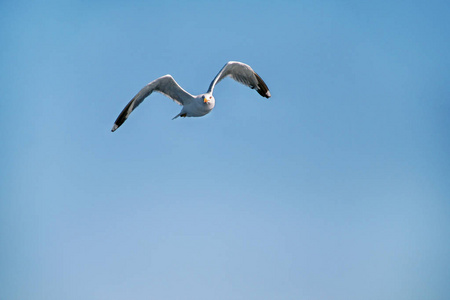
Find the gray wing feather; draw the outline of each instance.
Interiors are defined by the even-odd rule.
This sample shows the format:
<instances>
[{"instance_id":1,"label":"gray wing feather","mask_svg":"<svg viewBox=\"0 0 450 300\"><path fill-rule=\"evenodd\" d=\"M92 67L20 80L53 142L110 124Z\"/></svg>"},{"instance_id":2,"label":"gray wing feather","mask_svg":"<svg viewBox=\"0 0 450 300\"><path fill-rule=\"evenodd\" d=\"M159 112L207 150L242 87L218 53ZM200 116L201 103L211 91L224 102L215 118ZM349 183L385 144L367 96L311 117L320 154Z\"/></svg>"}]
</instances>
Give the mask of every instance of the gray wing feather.
<instances>
[{"instance_id":1,"label":"gray wing feather","mask_svg":"<svg viewBox=\"0 0 450 300\"><path fill-rule=\"evenodd\" d=\"M224 66L216 76L209 86L208 93L212 93L216 84L218 84L223 78L229 77L251 88L256 90L260 95L267 98L271 97L270 91L265 83L261 78L249 65L239 62L230 61Z\"/></svg>"},{"instance_id":2,"label":"gray wing feather","mask_svg":"<svg viewBox=\"0 0 450 300\"><path fill-rule=\"evenodd\" d=\"M140 105L144 100L147 97L154 91L161 93L166 96L170 98L174 101L180 105L185 105L191 102L194 97L179 86L177 82L173 78L171 75L165 75L149 83L136 94L133 98L126 106L119 115L115 122L113 126L112 131L113 132L122 125L134 109Z\"/></svg>"}]
</instances>

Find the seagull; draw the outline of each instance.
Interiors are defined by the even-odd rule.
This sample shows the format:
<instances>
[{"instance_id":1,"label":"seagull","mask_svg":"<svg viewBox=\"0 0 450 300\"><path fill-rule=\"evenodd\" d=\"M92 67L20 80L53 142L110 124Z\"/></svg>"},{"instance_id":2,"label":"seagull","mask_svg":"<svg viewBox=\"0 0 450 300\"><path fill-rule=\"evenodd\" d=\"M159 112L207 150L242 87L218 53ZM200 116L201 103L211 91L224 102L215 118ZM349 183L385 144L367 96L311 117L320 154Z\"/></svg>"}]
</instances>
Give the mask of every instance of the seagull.
<instances>
[{"instance_id":1,"label":"seagull","mask_svg":"<svg viewBox=\"0 0 450 300\"><path fill-rule=\"evenodd\" d=\"M230 77L238 82L256 90L260 95L266 98L270 98L271 94L267 86L260 76L248 65L241 62L234 61L230 61L222 68L213 80L210 85L207 92L196 96L190 94L183 89L174 79L171 75L165 75L149 83L140 90L125 107L116 119L111 131L113 132L123 124L134 109L138 107L153 91L158 92L170 98L178 104L183 106L182 111L171 120L181 117L200 117L209 113L215 107L215 99L213 96L213 91L215 87L220 81L226 77Z\"/></svg>"}]
</instances>

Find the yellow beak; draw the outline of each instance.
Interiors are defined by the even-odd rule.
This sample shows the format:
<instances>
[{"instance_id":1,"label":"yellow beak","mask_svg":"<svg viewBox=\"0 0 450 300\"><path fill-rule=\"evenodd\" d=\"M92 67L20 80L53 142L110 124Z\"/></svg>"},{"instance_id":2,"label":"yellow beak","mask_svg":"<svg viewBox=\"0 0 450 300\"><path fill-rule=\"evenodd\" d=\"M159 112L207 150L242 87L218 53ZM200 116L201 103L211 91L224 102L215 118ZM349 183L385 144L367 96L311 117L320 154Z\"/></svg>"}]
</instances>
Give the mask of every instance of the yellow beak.
<instances>
[{"instance_id":1,"label":"yellow beak","mask_svg":"<svg viewBox=\"0 0 450 300\"><path fill-rule=\"evenodd\" d=\"M208 102L207 98L205 97L204 99L204 103Z\"/></svg>"}]
</instances>

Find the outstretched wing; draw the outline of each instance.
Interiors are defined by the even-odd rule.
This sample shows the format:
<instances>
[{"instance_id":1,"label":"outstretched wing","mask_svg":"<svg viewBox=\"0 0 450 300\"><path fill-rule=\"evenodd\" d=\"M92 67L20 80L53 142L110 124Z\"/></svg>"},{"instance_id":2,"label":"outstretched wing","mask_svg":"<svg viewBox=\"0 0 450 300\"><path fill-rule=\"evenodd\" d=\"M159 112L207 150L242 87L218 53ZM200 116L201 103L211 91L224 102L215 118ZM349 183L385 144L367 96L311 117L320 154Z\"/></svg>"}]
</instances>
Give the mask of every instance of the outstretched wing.
<instances>
[{"instance_id":1,"label":"outstretched wing","mask_svg":"<svg viewBox=\"0 0 450 300\"><path fill-rule=\"evenodd\" d=\"M212 93L215 86L218 83L223 79L228 76L241 83L251 88L256 90L260 95L267 98L271 97L270 91L265 83L261 78L249 65L239 62L230 61L226 64L216 76L209 86L208 93Z\"/></svg>"},{"instance_id":2,"label":"outstretched wing","mask_svg":"<svg viewBox=\"0 0 450 300\"><path fill-rule=\"evenodd\" d=\"M161 93L170 98L180 105L184 105L190 103L194 97L179 86L177 82L173 78L171 75L165 75L149 83L143 88L139 91L137 95L130 101L122 111L116 120L111 131L113 132L124 123L133 110L141 104L145 98L151 94L154 91Z\"/></svg>"}]
</instances>

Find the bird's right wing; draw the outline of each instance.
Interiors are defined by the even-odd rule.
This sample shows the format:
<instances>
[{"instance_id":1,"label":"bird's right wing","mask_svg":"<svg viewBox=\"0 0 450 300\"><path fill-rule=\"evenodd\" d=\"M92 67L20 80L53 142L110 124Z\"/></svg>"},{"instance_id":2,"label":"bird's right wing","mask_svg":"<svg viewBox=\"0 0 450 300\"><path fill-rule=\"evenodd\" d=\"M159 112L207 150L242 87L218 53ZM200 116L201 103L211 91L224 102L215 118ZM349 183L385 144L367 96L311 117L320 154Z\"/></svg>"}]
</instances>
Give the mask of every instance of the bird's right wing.
<instances>
[{"instance_id":1,"label":"bird's right wing","mask_svg":"<svg viewBox=\"0 0 450 300\"><path fill-rule=\"evenodd\" d=\"M213 80L209 86L208 93L212 93L216 84L218 84L223 78L229 77L251 88L256 90L260 95L266 98L270 98L271 96L270 92L267 86L260 76L248 65L241 62L230 61L222 68Z\"/></svg>"},{"instance_id":2,"label":"bird's right wing","mask_svg":"<svg viewBox=\"0 0 450 300\"><path fill-rule=\"evenodd\" d=\"M154 91L161 93L170 98L180 105L184 105L190 103L194 98L193 96L180 87L171 75L165 75L149 83L143 88L139 91L137 95L130 101L122 111L116 120L111 131L113 132L124 123L133 110L141 104L146 97L147 97Z\"/></svg>"}]
</instances>

